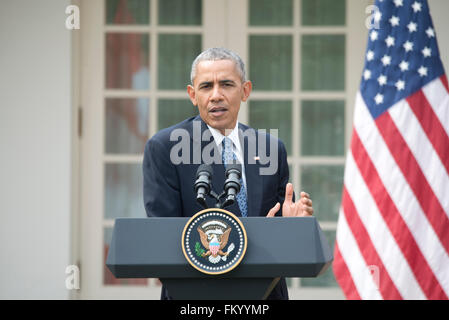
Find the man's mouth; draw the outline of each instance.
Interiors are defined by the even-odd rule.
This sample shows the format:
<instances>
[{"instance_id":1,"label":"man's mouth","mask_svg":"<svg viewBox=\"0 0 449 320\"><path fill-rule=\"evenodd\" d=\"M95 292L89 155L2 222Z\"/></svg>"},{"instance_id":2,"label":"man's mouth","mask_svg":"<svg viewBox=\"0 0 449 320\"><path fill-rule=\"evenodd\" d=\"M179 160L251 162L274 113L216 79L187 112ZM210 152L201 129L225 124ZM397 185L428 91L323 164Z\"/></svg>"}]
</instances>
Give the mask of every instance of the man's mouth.
<instances>
[{"instance_id":1,"label":"man's mouth","mask_svg":"<svg viewBox=\"0 0 449 320\"><path fill-rule=\"evenodd\" d=\"M209 109L209 113L213 115L214 116L220 116L224 114L227 110L227 109L228 108L219 106L215 106Z\"/></svg>"}]
</instances>

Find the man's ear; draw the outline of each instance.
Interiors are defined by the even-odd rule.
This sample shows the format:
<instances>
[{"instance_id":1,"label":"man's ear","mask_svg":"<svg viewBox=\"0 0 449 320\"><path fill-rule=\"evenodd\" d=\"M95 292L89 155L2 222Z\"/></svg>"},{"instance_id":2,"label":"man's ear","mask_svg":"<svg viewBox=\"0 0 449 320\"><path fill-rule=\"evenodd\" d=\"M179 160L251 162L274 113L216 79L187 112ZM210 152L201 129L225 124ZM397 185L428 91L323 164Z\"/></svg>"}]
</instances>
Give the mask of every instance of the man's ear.
<instances>
[{"instance_id":1,"label":"man's ear","mask_svg":"<svg viewBox=\"0 0 449 320\"><path fill-rule=\"evenodd\" d=\"M252 90L252 85L251 81L246 81L243 85L242 101L245 102L249 97Z\"/></svg>"},{"instance_id":2,"label":"man's ear","mask_svg":"<svg viewBox=\"0 0 449 320\"><path fill-rule=\"evenodd\" d=\"M188 85L187 88L187 92L191 101L194 106L198 105L197 104L196 97L196 93L194 87L192 85Z\"/></svg>"}]
</instances>

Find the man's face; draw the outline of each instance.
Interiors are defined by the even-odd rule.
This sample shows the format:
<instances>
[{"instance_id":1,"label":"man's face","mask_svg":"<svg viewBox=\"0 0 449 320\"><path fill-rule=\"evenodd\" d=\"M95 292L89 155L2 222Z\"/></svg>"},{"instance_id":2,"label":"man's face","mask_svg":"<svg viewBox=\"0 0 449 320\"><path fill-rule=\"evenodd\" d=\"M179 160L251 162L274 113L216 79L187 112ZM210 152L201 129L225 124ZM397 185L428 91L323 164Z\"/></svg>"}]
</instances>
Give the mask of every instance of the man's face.
<instances>
[{"instance_id":1,"label":"man's face","mask_svg":"<svg viewBox=\"0 0 449 320\"><path fill-rule=\"evenodd\" d=\"M235 128L241 101L247 101L252 87L250 80L242 83L240 75L234 62L230 60L219 60L217 61L202 61L197 65L196 74L193 85L188 85L187 90L190 98L193 104L198 107L199 113L201 117L207 124L225 134L225 129L231 129Z\"/></svg>"}]
</instances>

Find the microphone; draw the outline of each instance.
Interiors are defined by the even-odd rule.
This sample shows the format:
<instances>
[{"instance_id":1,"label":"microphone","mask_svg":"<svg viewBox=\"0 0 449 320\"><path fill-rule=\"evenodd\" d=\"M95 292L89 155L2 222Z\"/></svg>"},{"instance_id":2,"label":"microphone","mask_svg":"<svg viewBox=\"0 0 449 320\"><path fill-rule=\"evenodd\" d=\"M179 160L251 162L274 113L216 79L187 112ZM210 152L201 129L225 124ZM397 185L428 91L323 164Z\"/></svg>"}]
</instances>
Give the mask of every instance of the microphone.
<instances>
[{"instance_id":1,"label":"microphone","mask_svg":"<svg viewBox=\"0 0 449 320\"><path fill-rule=\"evenodd\" d=\"M210 193L211 189L211 178L213 174L213 170L211 165L201 164L197 170L196 176L196 180L194 184L194 188L196 195L196 199L199 204L206 209L208 208L206 201L206 196Z\"/></svg>"},{"instance_id":2,"label":"microphone","mask_svg":"<svg viewBox=\"0 0 449 320\"><path fill-rule=\"evenodd\" d=\"M236 196L239 192L241 187L240 181L242 168L241 169L241 164L228 164L225 175L226 175L226 179L224 185L224 189L226 193L226 198L222 206L223 208L227 206L231 205L235 202Z\"/></svg>"}]
</instances>

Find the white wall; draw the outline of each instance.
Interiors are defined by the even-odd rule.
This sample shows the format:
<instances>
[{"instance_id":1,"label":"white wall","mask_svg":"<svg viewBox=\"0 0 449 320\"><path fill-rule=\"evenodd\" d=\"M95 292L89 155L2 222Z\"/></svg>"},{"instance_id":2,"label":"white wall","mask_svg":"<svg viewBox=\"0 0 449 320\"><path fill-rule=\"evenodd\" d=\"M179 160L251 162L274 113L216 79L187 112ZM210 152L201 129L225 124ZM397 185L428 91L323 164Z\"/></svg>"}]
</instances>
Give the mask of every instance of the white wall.
<instances>
[{"instance_id":1,"label":"white wall","mask_svg":"<svg viewBox=\"0 0 449 320\"><path fill-rule=\"evenodd\" d=\"M447 33L449 29L449 22L448 18L449 10L449 0L429 0L428 3L429 3L430 11L434 25L437 39L439 47L440 54L447 76L449 73L449 37Z\"/></svg>"},{"instance_id":2,"label":"white wall","mask_svg":"<svg viewBox=\"0 0 449 320\"><path fill-rule=\"evenodd\" d=\"M1 0L0 9L0 206L0 299L67 299L70 293L65 287L65 267L70 264L70 176L71 154L71 32L65 28L65 7L70 4L70 0Z\"/></svg>"}]
</instances>

